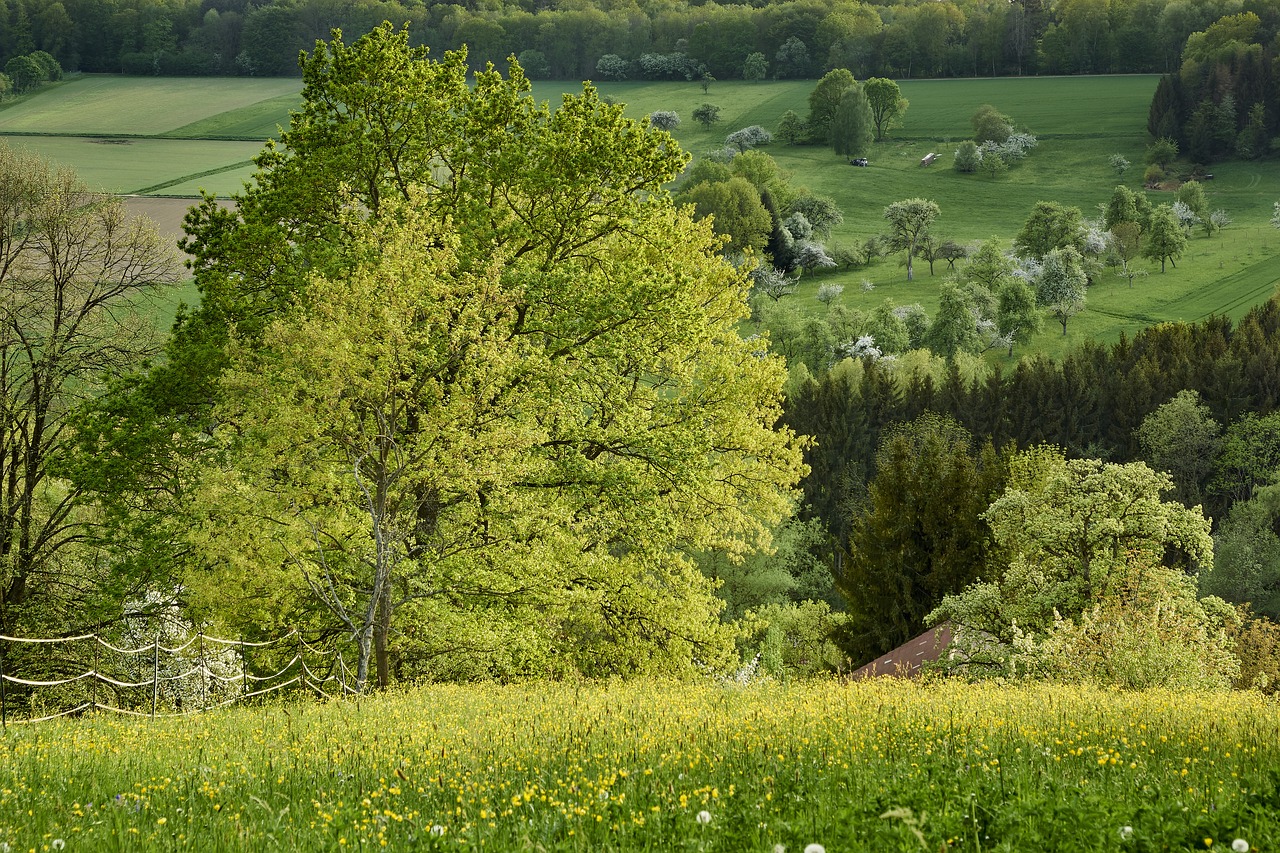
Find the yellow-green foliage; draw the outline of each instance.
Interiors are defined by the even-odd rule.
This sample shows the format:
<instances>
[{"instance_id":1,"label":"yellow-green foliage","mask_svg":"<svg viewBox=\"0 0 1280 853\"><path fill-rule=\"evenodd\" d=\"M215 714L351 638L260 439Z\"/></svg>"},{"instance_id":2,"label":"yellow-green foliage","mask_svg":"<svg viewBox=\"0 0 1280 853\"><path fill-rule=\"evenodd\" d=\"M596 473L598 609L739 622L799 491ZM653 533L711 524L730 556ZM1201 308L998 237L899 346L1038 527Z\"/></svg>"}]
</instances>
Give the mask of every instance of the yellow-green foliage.
<instances>
[{"instance_id":1,"label":"yellow-green foliage","mask_svg":"<svg viewBox=\"0 0 1280 853\"><path fill-rule=\"evenodd\" d=\"M1115 693L1078 688L966 686L881 680L850 685L835 681L753 686L638 684L435 687L340 703L243 708L168 721L98 716L7 730L0 744L0 840L14 849L353 849L362 847L519 850L797 850L816 842L831 850L911 850L919 830L931 850L1228 849L1236 837L1263 851L1280 843L1276 780L1266 774L1280 762L1280 712L1258 694Z\"/></svg>"}]
</instances>

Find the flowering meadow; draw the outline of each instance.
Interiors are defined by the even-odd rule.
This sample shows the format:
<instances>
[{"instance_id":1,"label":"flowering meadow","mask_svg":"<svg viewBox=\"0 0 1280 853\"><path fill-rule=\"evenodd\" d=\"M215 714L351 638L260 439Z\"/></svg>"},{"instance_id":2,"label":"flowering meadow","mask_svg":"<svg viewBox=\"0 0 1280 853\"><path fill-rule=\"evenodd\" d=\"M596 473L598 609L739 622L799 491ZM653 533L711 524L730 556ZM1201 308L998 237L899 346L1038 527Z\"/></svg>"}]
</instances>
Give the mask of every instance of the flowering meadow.
<instances>
[{"instance_id":1,"label":"flowering meadow","mask_svg":"<svg viewBox=\"0 0 1280 853\"><path fill-rule=\"evenodd\" d=\"M356 700L233 708L180 718L122 718L99 713L76 719L7 727L0 742L0 851L93 850L391 849L801 851L1278 850L1280 838L1280 705L1254 694L1121 693L1062 687L980 687L881 680L851 684L833 681L737 686L645 683L422 687Z\"/></svg>"}]
</instances>

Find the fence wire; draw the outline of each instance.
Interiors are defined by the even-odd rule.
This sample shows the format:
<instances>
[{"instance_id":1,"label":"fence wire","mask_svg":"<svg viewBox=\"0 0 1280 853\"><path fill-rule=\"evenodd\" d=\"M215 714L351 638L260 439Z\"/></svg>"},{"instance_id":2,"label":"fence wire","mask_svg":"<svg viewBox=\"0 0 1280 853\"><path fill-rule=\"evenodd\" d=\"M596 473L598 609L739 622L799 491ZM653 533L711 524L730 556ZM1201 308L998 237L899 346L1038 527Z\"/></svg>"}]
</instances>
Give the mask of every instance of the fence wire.
<instances>
[{"instance_id":1,"label":"fence wire","mask_svg":"<svg viewBox=\"0 0 1280 853\"><path fill-rule=\"evenodd\" d=\"M292 690L323 698L339 698L356 694L355 681L339 650L330 651L308 644L296 629L280 637L260 642L215 637L198 633L173 646L163 645L159 634L152 643L132 648L115 644L94 633L62 638L37 638L0 635L0 725L40 722L97 711L137 717L180 717ZM13 663L20 661L22 647L32 647L43 671L27 674ZM260 661L251 672L249 655L268 656L276 650L294 654L286 661ZM46 675L49 666L59 667L68 674L58 679ZM92 643L89 656L84 646Z\"/></svg>"}]
</instances>

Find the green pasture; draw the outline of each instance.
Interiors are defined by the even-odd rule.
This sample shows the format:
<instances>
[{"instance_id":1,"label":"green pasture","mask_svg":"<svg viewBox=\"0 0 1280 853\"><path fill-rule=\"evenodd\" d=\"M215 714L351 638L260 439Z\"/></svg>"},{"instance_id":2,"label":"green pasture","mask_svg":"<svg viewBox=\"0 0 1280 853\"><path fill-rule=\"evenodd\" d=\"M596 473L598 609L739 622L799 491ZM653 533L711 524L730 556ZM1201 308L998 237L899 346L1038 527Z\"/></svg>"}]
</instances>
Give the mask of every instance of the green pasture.
<instances>
[{"instance_id":1,"label":"green pasture","mask_svg":"<svg viewBox=\"0 0 1280 853\"><path fill-rule=\"evenodd\" d=\"M966 243L994 237L1010 242L1038 200L1050 200L1077 207L1092 217L1120 180L1135 189L1141 187L1148 107L1156 76L1119 76L905 81L900 84L910 106L903 124L871 152L869 168L852 168L825 147L773 145L767 149L798 184L835 198L846 218L834 232L830 243L860 243L882 230L885 205L917 195L935 200L942 211L934 232ZM0 132L52 159L75 167L90 185L119 193L195 197L203 189L226 196L237 191L254 172L249 159L284 125L299 101L301 83L297 79L131 78L94 75L76 78L0 108ZM1065 338L1058 327L1048 327L1032 347L1057 354L1087 338L1111 340L1157 321L1198 319L1215 312L1237 316L1272 293L1280 274L1280 235L1269 224L1273 203L1280 195L1280 162L1213 164L1214 180L1205 184L1211 207L1225 209L1235 222L1213 238L1194 235L1186 255L1164 274L1152 263L1131 290L1122 280L1106 278L1091 290L1088 309L1070 323ZM714 82L706 93L694 82L604 82L598 88L638 119L658 109L673 109L683 117L675 138L696 158L721 147L726 133L754 123L773 129L788 108L804 116L814 81ZM844 283L843 305L870 309L887 299L934 308L945 267L930 277L927 264L917 264L917 280L908 284L899 258L888 258L856 271L823 273L803 282L789 302L800 313L826 310L813 297L819 283ZM983 103L991 103L1040 139L1030 157L998 178L956 173L950 164L956 145L970 133L970 115ZM565 91L580 91L578 83L535 82L533 96L556 105ZM704 102L721 106L722 121L708 132L692 120L693 109ZM1107 163L1114 152L1129 158L1131 169L1119 179ZM942 155L930 168L918 164L928 152ZM1148 193L1154 203L1171 200L1171 193Z\"/></svg>"},{"instance_id":2,"label":"green pasture","mask_svg":"<svg viewBox=\"0 0 1280 853\"><path fill-rule=\"evenodd\" d=\"M883 230L882 210L895 200L919 196L934 200L942 210L934 233L968 243L995 236L1008 244L1039 200L1079 207L1087 217L1096 217L1118 182L1140 190L1147 144L1146 115L1157 77L1123 76L907 81L899 83L910 105L903 124L872 149L869 168L856 168L824 147L772 145L766 150L790 173L792 182L835 198L846 218L834 231L830 243L859 243ZM1280 274L1280 235L1268 222L1280 191L1280 163L1213 163L1214 180L1204 183L1211 207L1225 209L1234 221L1227 230L1208 239L1197 231L1177 265L1160 274L1158 265L1140 261L1144 273L1130 289L1124 280L1107 276L1090 290L1088 309L1069 323L1065 338L1057 325L1048 326L1032 346L1057 356L1086 339L1112 340L1160 321L1195 321L1217 312L1237 317L1273 293ZM696 158L720 147L727 132L755 123L772 129L787 108L805 115L812 81L768 83L713 83L705 96L698 83L607 83L600 90L628 105L628 113L638 118L658 109L675 109L683 118L675 136ZM813 314L826 310L814 297L820 283L843 283L842 304L868 310L891 298L897 304L919 302L932 312L947 268L940 263L931 277L927 263L916 262L916 281L908 283L900 258L893 256L860 270L822 273L803 281L791 304L795 310ZM983 103L991 103L1038 137L1039 145L1026 160L996 179L956 172L950 165L956 145L971 134L970 116ZM720 105L722 121L708 132L691 120L692 110L703 102ZM1123 177L1118 177L1107 161L1116 152L1132 163ZM1172 192L1148 192L1152 203L1172 201ZM942 155L931 167L920 167L920 159L931 152Z\"/></svg>"},{"instance_id":3,"label":"green pasture","mask_svg":"<svg viewBox=\"0 0 1280 853\"><path fill-rule=\"evenodd\" d=\"M265 78L214 78L122 77L106 75L81 75L0 110L0 131L11 134L120 135L154 136L166 134L213 116L234 115L263 101L292 97L294 106L298 103L301 84L297 79ZM245 136L260 141L266 137L256 134ZM288 106L280 112L287 124ZM209 137L233 134L209 133Z\"/></svg>"},{"instance_id":4,"label":"green pasture","mask_svg":"<svg viewBox=\"0 0 1280 853\"><path fill-rule=\"evenodd\" d=\"M142 138L54 136L8 136L0 138L15 147L26 148L52 161L72 166L89 187L119 194L162 194L198 196L198 186L226 195L241 188L241 181L252 173L251 160L262 147L260 143Z\"/></svg>"}]
</instances>

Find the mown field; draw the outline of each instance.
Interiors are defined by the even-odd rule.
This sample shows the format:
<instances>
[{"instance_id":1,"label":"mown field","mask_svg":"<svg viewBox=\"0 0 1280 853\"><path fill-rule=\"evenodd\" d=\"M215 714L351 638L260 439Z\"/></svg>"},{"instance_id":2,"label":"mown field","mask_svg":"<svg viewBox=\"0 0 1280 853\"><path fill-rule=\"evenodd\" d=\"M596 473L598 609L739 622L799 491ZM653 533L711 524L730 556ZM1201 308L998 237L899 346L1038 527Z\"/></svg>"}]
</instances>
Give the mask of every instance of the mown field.
<instances>
[{"instance_id":1,"label":"mown field","mask_svg":"<svg viewBox=\"0 0 1280 853\"><path fill-rule=\"evenodd\" d=\"M829 851L987 851L1228 850L1240 838L1254 851L1277 850L1280 835L1280 707L1256 694L1127 694L1067 688L931 686L882 678L852 685L832 680L791 686L643 685L439 686L326 705L295 703L155 720L98 716L8 729L0 740L0 840L13 850L260 849L391 849L800 851L816 842Z\"/></svg>"},{"instance_id":2,"label":"mown field","mask_svg":"<svg viewBox=\"0 0 1280 853\"><path fill-rule=\"evenodd\" d=\"M940 204L935 233L967 243L995 236L1009 242L1040 199L1075 205L1092 217L1119 180L1136 189L1141 186L1147 109L1157 78L1150 76L1106 77L904 81L901 88L911 104L902 127L872 151L870 168L851 168L826 148L773 145L766 149L790 172L794 182L835 198L847 217L830 242L859 243L882 230L884 205L918 195ZM288 121L289 110L298 104L300 83L295 80L123 78L87 75L0 108L0 134L76 168L92 186L151 198L196 196L201 189L227 196L252 175L251 156ZM1159 321L1196 321L1216 312L1236 316L1271 295L1280 276L1280 235L1267 223L1280 192L1280 162L1213 164L1214 180L1206 184L1211 207L1227 210L1234 224L1209 239L1197 233L1175 268L1161 274L1157 265L1140 262L1146 273L1131 290L1121 278L1107 277L1090 290L1088 309L1070 323L1066 337L1057 326L1048 326L1031 347L1057 355L1088 338L1111 340ZM773 129L787 108L805 114L813 81L743 82L714 82L705 95L697 83L604 83L599 88L639 118L656 109L674 109L684 118L676 137L696 157L721 146L726 132L754 123ZM804 314L826 310L813 296L820 282L845 284L842 304L871 309L887 299L934 308L944 271L918 265L918 281L909 284L896 256L859 270L824 273L805 281L788 303ZM980 104L992 103L1039 137L1040 145L1027 160L997 179L956 173L949 165L956 144L970 133L969 118ZM180 231L181 202L133 201L136 209L154 215L171 234ZM692 121L692 109L704 102L720 105L722 121L708 132ZM554 103L576 84L535 83L535 97ZM1107 164L1114 152L1129 158L1132 168L1119 179ZM943 155L932 167L920 168L919 159L931 151ZM1171 200L1171 193L1149 193L1154 202Z\"/></svg>"}]
</instances>

